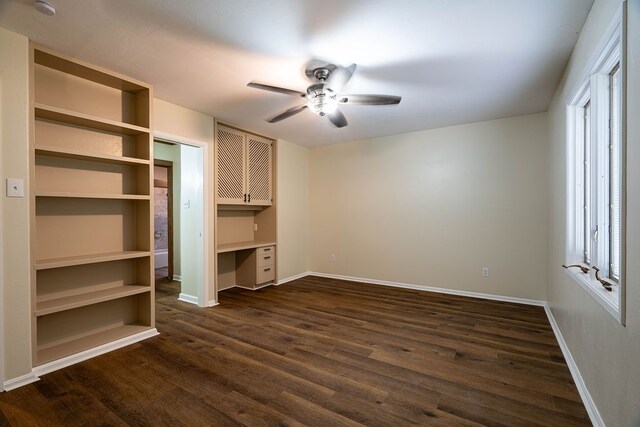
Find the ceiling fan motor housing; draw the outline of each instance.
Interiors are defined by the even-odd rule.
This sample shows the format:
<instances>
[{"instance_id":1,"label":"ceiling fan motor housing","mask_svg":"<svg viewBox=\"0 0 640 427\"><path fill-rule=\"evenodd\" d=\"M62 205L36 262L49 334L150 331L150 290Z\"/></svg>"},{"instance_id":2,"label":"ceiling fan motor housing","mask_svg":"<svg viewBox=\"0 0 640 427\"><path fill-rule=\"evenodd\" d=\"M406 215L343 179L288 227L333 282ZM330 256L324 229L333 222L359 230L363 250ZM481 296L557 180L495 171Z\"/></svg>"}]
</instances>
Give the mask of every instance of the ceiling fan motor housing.
<instances>
[{"instance_id":1,"label":"ceiling fan motor housing","mask_svg":"<svg viewBox=\"0 0 640 427\"><path fill-rule=\"evenodd\" d=\"M318 80L323 82L326 81L329 76L331 71L327 68L317 68L314 72L314 77Z\"/></svg>"}]
</instances>

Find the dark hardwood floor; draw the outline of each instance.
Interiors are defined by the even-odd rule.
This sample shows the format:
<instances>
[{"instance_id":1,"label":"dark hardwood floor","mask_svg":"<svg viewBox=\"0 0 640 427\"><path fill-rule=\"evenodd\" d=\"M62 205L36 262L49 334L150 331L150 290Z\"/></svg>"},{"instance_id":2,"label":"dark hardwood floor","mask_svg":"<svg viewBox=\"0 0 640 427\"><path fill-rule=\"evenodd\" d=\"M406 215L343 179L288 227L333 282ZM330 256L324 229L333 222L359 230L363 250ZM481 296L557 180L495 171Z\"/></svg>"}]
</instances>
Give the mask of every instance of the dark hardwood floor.
<instances>
[{"instance_id":1,"label":"dark hardwood floor","mask_svg":"<svg viewBox=\"0 0 640 427\"><path fill-rule=\"evenodd\" d=\"M0 395L0 425L214 425L287 426L302 425L335 426L364 424L369 426L438 425L535 425L554 426L591 425L546 317L543 308L309 277L280 286L255 291L232 289L220 293L220 306L203 309L176 300L177 284L160 279L157 286L157 326L162 335L44 376L39 382Z\"/></svg>"}]
</instances>

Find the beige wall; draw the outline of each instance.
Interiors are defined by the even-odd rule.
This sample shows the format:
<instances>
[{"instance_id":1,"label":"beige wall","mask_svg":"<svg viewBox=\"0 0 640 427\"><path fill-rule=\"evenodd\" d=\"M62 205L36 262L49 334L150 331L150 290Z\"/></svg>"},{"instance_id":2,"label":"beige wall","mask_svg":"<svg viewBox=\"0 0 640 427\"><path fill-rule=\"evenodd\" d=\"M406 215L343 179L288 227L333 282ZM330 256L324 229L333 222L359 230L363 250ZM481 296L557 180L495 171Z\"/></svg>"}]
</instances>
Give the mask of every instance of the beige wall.
<instances>
[{"instance_id":1,"label":"beige wall","mask_svg":"<svg viewBox=\"0 0 640 427\"><path fill-rule=\"evenodd\" d=\"M0 90L1 98L0 135L2 170L2 279L4 286L3 304L4 366L4 381L9 380L31 372L31 329L29 243L28 230L29 226L28 143L29 120L28 77L28 38L0 28ZM5 198L5 181L7 177L21 178L25 180L25 198Z\"/></svg>"},{"instance_id":2,"label":"beige wall","mask_svg":"<svg viewBox=\"0 0 640 427\"><path fill-rule=\"evenodd\" d=\"M277 140L277 147L277 210L278 220L277 226L278 254L277 258L278 266L278 280L286 279L309 271L308 258L309 209L309 149L283 140Z\"/></svg>"},{"instance_id":3,"label":"beige wall","mask_svg":"<svg viewBox=\"0 0 640 427\"><path fill-rule=\"evenodd\" d=\"M215 195L213 186L214 174L214 118L159 99L154 99L153 107L154 117L154 130L161 133L194 140L207 145L209 150L205 152L204 164L205 172L205 197L208 201L209 206L213 206ZM217 298L215 292L215 266L216 258L214 232L215 218L211 208L206 219L209 232L209 245L205 253L209 262L208 272L209 302L213 303Z\"/></svg>"},{"instance_id":4,"label":"beige wall","mask_svg":"<svg viewBox=\"0 0 640 427\"><path fill-rule=\"evenodd\" d=\"M543 113L315 148L311 149L310 184L310 269L318 272L515 297L544 300L547 264L547 120ZM490 277L481 278L482 266L490 267ZM330 261L330 254L336 254L336 262Z\"/></svg>"},{"instance_id":5,"label":"beige wall","mask_svg":"<svg viewBox=\"0 0 640 427\"><path fill-rule=\"evenodd\" d=\"M214 133L214 121L213 117L155 98L153 103L154 113L154 130L157 131L192 139L207 143L213 143Z\"/></svg>"},{"instance_id":6,"label":"beige wall","mask_svg":"<svg viewBox=\"0 0 640 427\"><path fill-rule=\"evenodd\" d=\"M640 182L640 71L640 0L629 0L627 113L628 117L627 198L627 250L626 254L627 310L627 324L624 328L590 296L564 272L560 265L564 262L564 250L566 242L566 161L565 138L566 98L577 82L616 11L623 2L619 0L596 0L581 35L566 72L549 110L551 147L550 154L551 181L549 275L548 299L554 315L590 393L606 425L615 426L640 425L640 280Z\"/></svg>"}]
</instances>

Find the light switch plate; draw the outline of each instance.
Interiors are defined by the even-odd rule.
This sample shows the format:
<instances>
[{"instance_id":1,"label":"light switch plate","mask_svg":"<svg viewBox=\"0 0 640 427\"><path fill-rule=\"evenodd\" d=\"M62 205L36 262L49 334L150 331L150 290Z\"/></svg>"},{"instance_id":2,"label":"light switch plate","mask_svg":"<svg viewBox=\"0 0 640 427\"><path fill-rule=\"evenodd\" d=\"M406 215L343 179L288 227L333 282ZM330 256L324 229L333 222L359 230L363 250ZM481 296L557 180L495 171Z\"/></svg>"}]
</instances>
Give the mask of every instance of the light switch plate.
<instances>
[{"instance_id":1,"label":"light switch plate","mask_svg":"<svg viewBox=\"0 0 640 427\"><path fill-rule=\"evenodd\" d=\"M7 178L6 185L6 191L7 197L16 197L20 198L24 197L24 180L19 178Z\"/></svg>"}]
</instances>

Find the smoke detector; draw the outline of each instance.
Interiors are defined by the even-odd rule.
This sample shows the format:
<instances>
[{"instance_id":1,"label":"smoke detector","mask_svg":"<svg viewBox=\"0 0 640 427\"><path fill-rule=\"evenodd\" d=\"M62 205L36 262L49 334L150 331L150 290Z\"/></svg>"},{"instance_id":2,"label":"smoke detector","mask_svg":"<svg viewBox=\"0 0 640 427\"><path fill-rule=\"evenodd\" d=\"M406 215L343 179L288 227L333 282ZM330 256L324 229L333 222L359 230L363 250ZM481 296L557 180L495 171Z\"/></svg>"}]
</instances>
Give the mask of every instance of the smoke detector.
<instances>
[{"instance_id":1,"label":"smoke detector","mask_svg":"<svg viewBox=\"0 0 640 427\"><path fill-rule=\"evenodd\" d=\"M51 16L55 15L55 7L51 4L44 0L35 0L34 5L35 9L41 13L46 15Z\"/></svg>"}]
</instances>

